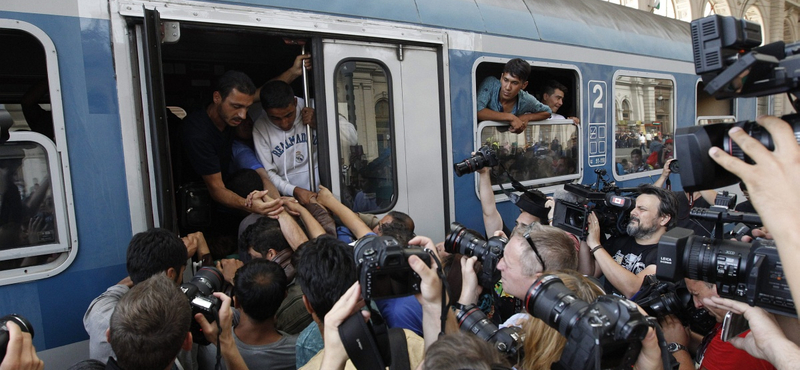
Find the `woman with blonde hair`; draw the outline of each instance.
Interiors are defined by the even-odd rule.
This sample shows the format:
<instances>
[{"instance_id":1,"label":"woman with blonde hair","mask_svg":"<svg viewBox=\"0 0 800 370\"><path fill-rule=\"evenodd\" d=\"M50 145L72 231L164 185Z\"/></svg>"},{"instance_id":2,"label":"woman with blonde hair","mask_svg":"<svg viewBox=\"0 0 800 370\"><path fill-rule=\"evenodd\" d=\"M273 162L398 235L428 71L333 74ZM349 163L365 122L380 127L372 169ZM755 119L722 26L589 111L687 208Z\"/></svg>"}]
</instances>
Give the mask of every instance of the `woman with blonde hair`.
<instances>
[{"instance_id":1,"label":"woman with blonde hair","mask_svg":"<svg viewBox=\"0 0 800 370\"><path fill-rule=\"evenodd\" d=\"M563 349L566 344L567 339L540 319L527 315L527 319L521 324L526 337L524 344L524 351L525 355L518 367L525 370L549 370L554 362L558 362L561 357ZM578 298L589 303L593 302L598 296L604 294L603 290L596 284L576 271L572 270L562 270L553 272L544 271L543 275L551 274L561 279L565 286L574 292Z\"/></svg>"}]
</instances>

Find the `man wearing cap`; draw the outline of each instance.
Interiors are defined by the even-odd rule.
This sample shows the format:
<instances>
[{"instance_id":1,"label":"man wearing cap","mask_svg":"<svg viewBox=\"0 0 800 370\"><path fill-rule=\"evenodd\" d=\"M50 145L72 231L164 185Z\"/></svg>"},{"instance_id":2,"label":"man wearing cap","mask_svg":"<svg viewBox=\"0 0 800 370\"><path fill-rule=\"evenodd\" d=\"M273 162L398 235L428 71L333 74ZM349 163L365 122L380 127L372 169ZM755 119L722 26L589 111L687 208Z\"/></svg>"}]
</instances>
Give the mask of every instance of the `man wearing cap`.
<instances>
[{"instance_id":1,"label":"man wearing cap","mask_svg":"<svg viewBox=\"0 0 800 370\"><path fill-rule=\"evenodd\" d=\"M479 188L481 204L486 235L489 237L493 236L496 231L502 231L506 235L511 235L511 231L504 223L496 205L490 177L490 168L483 168L477 171L479 174ZM519 195L511 193L510 199L516 206L520 208L520 215L516 218L516 226L522 225L527 226L537 222L548 226L548 215L550 208L545 205L547 198L540 192L536 190L529 190Z\"/></svg>"}]
</instances>

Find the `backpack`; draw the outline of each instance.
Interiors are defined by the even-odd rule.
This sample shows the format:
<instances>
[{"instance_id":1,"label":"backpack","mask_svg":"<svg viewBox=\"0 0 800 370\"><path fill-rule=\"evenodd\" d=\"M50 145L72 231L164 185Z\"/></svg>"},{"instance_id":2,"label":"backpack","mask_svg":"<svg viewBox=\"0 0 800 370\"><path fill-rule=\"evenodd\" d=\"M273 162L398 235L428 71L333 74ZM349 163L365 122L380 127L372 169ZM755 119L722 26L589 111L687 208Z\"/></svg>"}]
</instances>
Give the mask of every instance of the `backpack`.
<instances>
[{"instance_id":1,"label":"backpack","mask_svg":"<svg viewBox=\"0 0 800 370\"><path fill-rule=\"evenodd\" d=\"M647 164L655 168L658 163L659 152L651 152L646 161Z\"/></svg>"}]
</instances>

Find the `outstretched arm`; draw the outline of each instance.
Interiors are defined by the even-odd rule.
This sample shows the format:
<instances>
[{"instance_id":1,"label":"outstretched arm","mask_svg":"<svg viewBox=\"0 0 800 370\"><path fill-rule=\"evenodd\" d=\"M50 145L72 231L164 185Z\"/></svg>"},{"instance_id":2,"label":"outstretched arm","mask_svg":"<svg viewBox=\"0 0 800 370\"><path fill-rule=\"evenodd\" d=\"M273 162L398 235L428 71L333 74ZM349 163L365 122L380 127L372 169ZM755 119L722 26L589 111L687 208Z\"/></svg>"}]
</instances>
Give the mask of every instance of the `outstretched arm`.
<instances>
[{"instance_id":1,"label":"outstretched arm","mask_svg":"<svg viewBox=\"0 0 800 370\"><path fill-rule=\"evenodd\" d=\"M321 185L317 198L317 202L327 208L341 219L342 223L351 230L358 240L372 231L363 221L358 215L334 197L330 190Z\"/></svg>"},{"instance_id":2,"label":"outstretched arm","mask_svg":"<svg viewBox=\"0 0 800 370\"><path fill-rule=\"evenodd\" d=\"M487 237L493 235L495 231L502 230L502 219L500 214L496 207L495 198L491 183L490 173L491 169L485 167L477 171L479 175L479 192L484 224Z\"/></svg>"}]
</instances>

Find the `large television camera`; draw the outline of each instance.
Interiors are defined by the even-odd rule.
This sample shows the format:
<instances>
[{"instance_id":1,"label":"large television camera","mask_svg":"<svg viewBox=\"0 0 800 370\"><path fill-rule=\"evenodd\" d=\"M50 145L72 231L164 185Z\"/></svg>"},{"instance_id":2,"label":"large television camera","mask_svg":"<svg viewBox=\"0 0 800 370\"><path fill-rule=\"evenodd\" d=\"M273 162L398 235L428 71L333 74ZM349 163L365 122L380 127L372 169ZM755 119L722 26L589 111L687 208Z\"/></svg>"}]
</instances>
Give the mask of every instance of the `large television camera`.
<instances>
[{"instance_id":1,"label":"large television camera","mask_svg":"<svg viewBox=\"0 0 800 370\"><path fill-rule=\"evenodd\" d=\"M761 28L757 23L716 15L691 21L691 30L696 74L702 76L706 92L718 99L738 97L756 97L786 92L797 97L800 84L800 43L786 45L781 41L756 48L761 42ZM735 126L740 127L770 150L774 150L774 144L769 133L753 121L734 122L682 128L676 130L675 145L682 149L675 152L681 164L681 180L684 190L691 191L718 188L738 182L738 178L714 162L706 153L713 146L720 147L728 153L752 164L752 160L728 137L728 130ZM795 114L781 117L793 127L796 139L800 142L800 116Z\"/></svg>"},{"instance_id":2,"label":"large television camera","mask_svg":"<svg viewBox=\"0 0 800 370\"><path fill-rule=\"evenodd\" d=\"M625 235L630 213L635 206L635 189L628 189L618 188L614 183L605 180L606 171L602 169L596 169L597 181L594 185L565 184L564 190L574 195L573 201L556 198L552 225L575 235L584 241L588 233L588 215L594 211L602 231L611 234L612 236Z\"/></svg>"},{"instance_id":3,"label":"large television camera","mask_svg":"<svg viewBox=\"0 0 800 370\"><path fill-rule=\"evenodd\" d=\"M737 241L695 236L692 230L680 228L674 228L662 236L658 245L657 278L674 282L684 277L716 284L718 294L722 297L738 300L774 313L796 317L795 306L774 241L757 239L752 244Z\"/></svg>"},{"instance_id":4,"label":"large television camera","mask_svg":"<svg viewBox=\"0 0 800 370\"><path fill-rule=\"evenodd\" d=\"M635 304L625 299L611 295L600 296L593 302L589 303L579 299L556 275L543 275L529 289L524 299L525 309L535 317L541 319L568 339L558 363L553 364L553 369L630 369L638 357L641 347L641 342L650 327L655 325L639 312Z\"/></svg>"}]
</instances>

